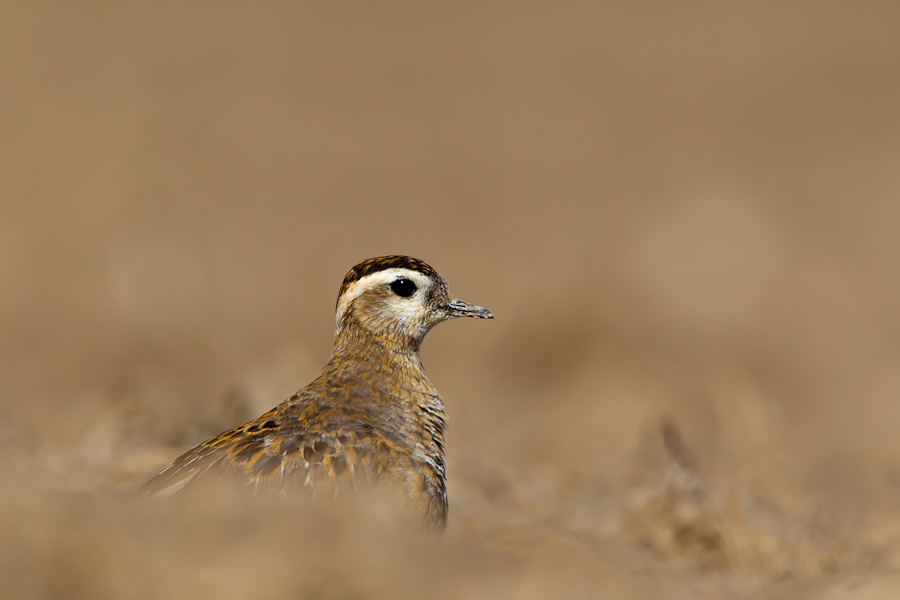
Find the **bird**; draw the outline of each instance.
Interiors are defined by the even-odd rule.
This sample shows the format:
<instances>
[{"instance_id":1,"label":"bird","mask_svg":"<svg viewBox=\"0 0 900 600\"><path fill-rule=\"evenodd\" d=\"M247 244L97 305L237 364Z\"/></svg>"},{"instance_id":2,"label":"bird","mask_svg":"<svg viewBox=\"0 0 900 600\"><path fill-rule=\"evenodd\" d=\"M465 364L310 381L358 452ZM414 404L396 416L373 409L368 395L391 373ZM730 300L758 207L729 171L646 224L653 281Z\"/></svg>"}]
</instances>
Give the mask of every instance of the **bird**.
<instances>
[{"instance_id":1,"label":"bird","mask_svg":"<svg viewBox=\"0 0 900 600\"><path fill-rule=\"evenodd\" d=\"M352 267L341 283L336 305L336 322L331 355L319 376L286 400L254 420L210 438L182 454L138 490L138 496L168 496L202 479L222 478L286 494L295 489L312 490L314 496L343 494L360 486L387 486L399 492L430 528L444 530L448 522L447 474L444 460L445 402L425 373L419 351L426 333L439 323L461 317L494 319L487 309L455 299L446 281L426 262L406 255L372 257Z\"/></svg>"}]
</instances>

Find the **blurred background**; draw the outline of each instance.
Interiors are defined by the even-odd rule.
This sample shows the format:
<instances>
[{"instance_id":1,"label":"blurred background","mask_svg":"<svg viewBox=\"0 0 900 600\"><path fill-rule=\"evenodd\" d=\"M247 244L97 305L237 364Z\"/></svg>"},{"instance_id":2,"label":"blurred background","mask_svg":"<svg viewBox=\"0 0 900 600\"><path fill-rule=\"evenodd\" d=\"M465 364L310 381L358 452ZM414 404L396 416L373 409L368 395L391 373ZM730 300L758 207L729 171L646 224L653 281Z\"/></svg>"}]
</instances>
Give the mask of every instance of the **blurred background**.
<instances>
[{"instance_id":1,"label":"blurred background","mask_svg":"<svg viewBox=\"0 0 900 600\"><path fill-rule=\"evenodd\" d=\"M900 5L891 2L787 3L160 3L5 3L0 9L0 436L0 595L9 598L596 598L896 598L900 592L900 235ZM448 402L451 526L441 540L392 522L382 506L306 507L219 495L145 506L121 501L185 448L271 408L315 377L330 353L335 298L345 271L364 258L389 253L412 254L434 265L460 298L491 309L495 322L453 322L430 333L422 352L429 375Z\"/></svg>"}]
</instances>

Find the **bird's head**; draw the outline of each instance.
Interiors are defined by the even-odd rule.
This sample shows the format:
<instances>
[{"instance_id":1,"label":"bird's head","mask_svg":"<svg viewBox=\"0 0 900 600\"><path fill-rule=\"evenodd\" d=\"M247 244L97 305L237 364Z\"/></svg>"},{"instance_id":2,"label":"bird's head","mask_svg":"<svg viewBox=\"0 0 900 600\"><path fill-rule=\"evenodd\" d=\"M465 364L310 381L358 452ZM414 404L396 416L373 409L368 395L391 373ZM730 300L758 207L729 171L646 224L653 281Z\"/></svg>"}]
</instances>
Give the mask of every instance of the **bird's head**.
<instances>
[{"instance_id":1,"label":"bird's head","mask_svg":"<svg viewBox=\"0 0 900 600\"><path fill-rule=\"evenodd\" d=\"M349 329L358 328L383 340L401 345L418 345L428 331L438 323L459 317L493 319L493 315L484 308L458 300L453 296L447 283L434 269L421 260L406 256L393 255L369 259L354 266L344 278L337 301L336 316L337 325L336 338Z\"/></svg>"}]
</instances>

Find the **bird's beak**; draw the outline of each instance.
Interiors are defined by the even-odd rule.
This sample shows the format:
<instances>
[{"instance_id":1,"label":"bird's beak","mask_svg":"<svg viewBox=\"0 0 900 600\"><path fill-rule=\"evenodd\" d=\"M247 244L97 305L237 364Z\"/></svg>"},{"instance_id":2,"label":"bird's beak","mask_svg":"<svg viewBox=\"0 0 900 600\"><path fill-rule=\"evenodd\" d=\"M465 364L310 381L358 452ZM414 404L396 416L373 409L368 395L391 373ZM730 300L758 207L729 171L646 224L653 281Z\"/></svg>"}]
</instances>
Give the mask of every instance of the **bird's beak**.
<instances>
[{"instance_id":1,"label":"bird's beak","mask_svg":"<svg viewBox=\"0 0 900 600\"><path fill-rule=\"evenodd\" d=\"M493 319L493 316L487 309L458 300L454 300L443 307L451 318L462 317L469 317L483 319Z\"/></svg>"}]
</instances>

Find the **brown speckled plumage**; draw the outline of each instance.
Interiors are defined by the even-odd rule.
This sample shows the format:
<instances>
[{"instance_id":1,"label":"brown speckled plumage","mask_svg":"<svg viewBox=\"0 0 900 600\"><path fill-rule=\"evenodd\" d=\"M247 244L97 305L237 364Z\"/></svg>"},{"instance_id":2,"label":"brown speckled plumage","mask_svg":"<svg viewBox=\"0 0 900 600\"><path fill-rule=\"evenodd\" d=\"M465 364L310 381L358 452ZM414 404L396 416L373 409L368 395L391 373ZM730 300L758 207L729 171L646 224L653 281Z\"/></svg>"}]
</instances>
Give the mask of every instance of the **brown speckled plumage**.
<instances>
[{"instance_id":1,"label":"brown speckled plumage","mask_svg":"<svg viewBox=\"0 0 900 600\"><path fill-rule=\"evenodd\" d=\"M389 256L370 259L355 266L345 277L338 296L336 332L331 356L321 375L287 400L251 422L221 434L187 451L141 488L141 493L168 495L208 473L229 474L253 486L287 490L300 486L333 494L363 484L386 484L399 487L432 527L444 528L447 522L444 456L444 402L424 372L418 348L427 331L439 322L461 316L493 318L487 310L454 299L446 282L426 263L407 256ZM406 289L392 287L401 279L412 280L414 292L405 297Z\"/></svg>"}]
</instances>

